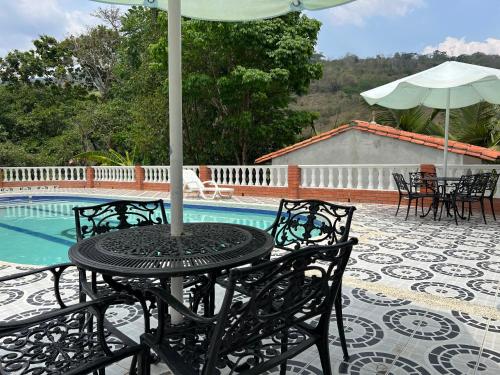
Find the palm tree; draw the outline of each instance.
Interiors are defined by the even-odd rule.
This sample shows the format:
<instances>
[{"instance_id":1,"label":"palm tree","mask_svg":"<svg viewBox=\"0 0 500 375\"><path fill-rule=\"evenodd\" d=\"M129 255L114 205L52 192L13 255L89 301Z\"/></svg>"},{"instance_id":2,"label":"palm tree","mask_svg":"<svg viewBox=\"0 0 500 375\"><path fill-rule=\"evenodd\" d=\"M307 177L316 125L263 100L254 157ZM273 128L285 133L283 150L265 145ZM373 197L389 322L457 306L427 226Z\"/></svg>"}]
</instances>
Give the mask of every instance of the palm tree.
<instances>
[{"instance_id":1,"label":"palm tree","mask_svg":"<svg viewBox=\"0 0 500 375\"><path fill-rule=\"evenodd\" d=\"M374 118L377 123L394 127L403 130L416 133L431 135L445 136L443 128L433 121L442 110L434 109L432 111L426 110L421 106L405 110L397 110L375 106Z\"/></svg>"},{"instance_id":2,"label":"palm tree","mask_svg":"<svg viewBox=\"0 0 500 375\"><path fill-rule=\"evenodd\" d=\"M475 145L496 149L500 149L500 106L496 106L482 101L481 103L452 111L451 122L451 129L457 140Z\"/></svg>"},{"instance_id":3,"label":"palm tree","mask_svg":"<svg viewBox=\"0 0 500 375\"><path fill-rule=\"evenodd\" d=\"M84 152L74 156L75 159L86 160L86 161L95 162L101 165L114 166L132 166L136 164L137 160L136 161L135 149L130 153L126 150L124 155L123 155L112 149L107 150L109 151L92 151Z\"/></svg>"}]
</instances>

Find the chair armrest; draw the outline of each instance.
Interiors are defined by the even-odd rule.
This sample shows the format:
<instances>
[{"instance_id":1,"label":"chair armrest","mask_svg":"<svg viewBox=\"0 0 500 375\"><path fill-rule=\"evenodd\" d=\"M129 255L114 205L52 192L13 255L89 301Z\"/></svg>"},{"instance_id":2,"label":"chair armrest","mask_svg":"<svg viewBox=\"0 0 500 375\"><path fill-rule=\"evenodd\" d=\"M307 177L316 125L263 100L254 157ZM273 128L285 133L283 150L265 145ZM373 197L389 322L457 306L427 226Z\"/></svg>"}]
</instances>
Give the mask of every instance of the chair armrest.
<instances>
[{"instance_id":1,"label":"chair armrest","mask_svg":"<svg viewBox=\"0 0 500 375\"><path fill-rule=\"evenodd\" d=\"M218 184L214 181L212 180L208 180L210 181L203 181L202 184L205 185L212 185L217 189L219 188Z\"/></svg>"},{"instance_id":2,"label":"chair armrest","mask_svg":"<svg viewBox=\"0 0 500 375\"><path fill-rule=\"evenodd\" d=\"M19 330L27 327L35 325L60 317L93 307L98 309L104 311L111 305L125 303L133 303L135 300L131 297L127 295L115 295L104 297L87 302L77 304L64 308L43 313L37 316L22 320L10 322L0 322L0 335L13 331Z\"/></svg>"},{"instance_id":3,"label":"chair armrest","mask_svg":"<svg viewBox=\"0 0 500 375\"><path fill-rule=\"evenodd\" d=\"M174 309L186 318L193 321L197 323L207 324L211 324L217 320L218 316L216 315L210 318L203 317L198 315L193 312L181 302L165 290L157 287L147 288L146 292L153 294L157 299L165 303Z\"/></svg>"},{"instance_id":4,"label":"chair armrest","mask_svg":"<svg viewBox=\"0 0 500 375\"><path fill-rule=\"evenodd\" d=\"M54 286L54 292L57 302L62 309L67 307L63 301L60 293L60 289L59 285L60 281L60 277L65 270L70 267L77 267L71 263L64 263L40 268L39 268L6 276L0 277L0 286L2 282L4 282L18 279L32 275L45 272L49 272L52 274L54 281L53 288Z\"/></svg>"},{"instance_id":5,"label":"chair armrest","mask_svg":"<svg viewBox=\"0 0 500 375\"><path fill-rule=\"evenodd\" d=\"M63 270L71 266L75 266L71 263L64 263L62 264L58 264L40 268L37 268L29 271L21 272L14 274L1 277L0 278L0 283L3 282L13 280L35 274L47 271L51 271L52 272L57 271L57 269L61 269Z\"/></svg>"}]
</instances>

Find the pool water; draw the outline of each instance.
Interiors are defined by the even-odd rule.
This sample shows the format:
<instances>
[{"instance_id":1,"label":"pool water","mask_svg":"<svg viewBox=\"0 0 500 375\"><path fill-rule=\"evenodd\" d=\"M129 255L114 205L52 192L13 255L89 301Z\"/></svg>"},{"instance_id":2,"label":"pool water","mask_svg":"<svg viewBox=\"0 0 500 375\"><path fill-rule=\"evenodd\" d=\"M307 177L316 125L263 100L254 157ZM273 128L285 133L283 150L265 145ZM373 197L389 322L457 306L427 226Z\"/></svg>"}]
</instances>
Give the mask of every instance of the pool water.
<instances>
[{"instance_id":1,"label":"pool water","mask_svg":"<svg viewBox=\"0 0 500 375\"><path fill-rule=\"evenodd\" d=\"M0 261L34 265L49 265L68 261L68 247L75 243L75 223L72 208L76 206L88 206L103 203L107 200L76 198L39 198L35 200L21 199L0 199ZM262 229L269 227L274 220L275 213L271 211L236 208L214 207L187 205L184 210L184 222L213 222L230 223L253 226ZM167 216L170 222L170 209L166 206Z\"/></svg>"}]
</instances>

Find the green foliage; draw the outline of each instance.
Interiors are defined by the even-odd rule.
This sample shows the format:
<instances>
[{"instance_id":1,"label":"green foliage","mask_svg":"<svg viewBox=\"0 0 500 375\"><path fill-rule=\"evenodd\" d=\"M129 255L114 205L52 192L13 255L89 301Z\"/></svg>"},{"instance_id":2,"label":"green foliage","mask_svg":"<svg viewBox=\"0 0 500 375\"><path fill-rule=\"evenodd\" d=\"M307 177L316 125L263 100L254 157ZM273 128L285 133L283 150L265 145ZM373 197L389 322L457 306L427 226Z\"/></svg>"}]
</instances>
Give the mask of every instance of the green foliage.
<instances>
[{"instance_id":1,"label":"green foliage","mask_svg":"<svg viewBox=\"0 0 500 375\"><path fill-rule=\"evenodd\" d=\"M450 125L453 133L457 139L463 142L486 147L500 149L500 107L485 103L480 103L476 105L452 111Z\"/></svg>"},{"instance_id":2,"label":"green foliage","mask_svg":"<svg viewBox=\"0 0 500 375\"><path fill-rule=\"evenodd\" d=\"M50 159L45 157L41 155L35 155L30 153L23 147L15 144L9 141L5 142L0 142L0 165L4 165L16 167L23 166L36 166L47 165L50 163Z\"/></svg>"},{"instance_id":3,"label":"green foliage","mask_svg":"<svg viewBox=\"0 0 500 375\"><path fill-rule=\"evenodd\" d=\"M112 149L105 151L91 151L78 154L74 158L78 160L83 160L87 162L92 162L96 163L100 165L117 166L134 166L137 162L135 158L135 150L130 154L127 150L123 156L118 152Z\"/></svg>"},{"instance_id":4,"label":"green foliage","mask_svg":"<svg viewBox=\"0 0 500 375\"><path fill-rule=\"evenodd\" d=\"M407 110L397 110L385 108L377 106L375 108L375 121L380 124L392 126L402 130L423 134L432 135L444 136L444 129L434 122L437 116L441 111L436 109L432 110L429 110L422 107L417 107Z\"/></svg>"},{"instance_id":5,"label":"green foliage","mask_svg":"<svg viewBox=\"0 0 500 375\"><path fill-rule=\"evenodd\" d=\"M263 154L293 143L305 136L327 130L354 119L371 119L372 111L359 96L360 92L431 67L449 59L445 54L438 53L428 56L409 54L363 59L350 55L338 60L326 61L314 51L321 23L302 14L295 13L269 20L241 23L222 23L183 19L183 97L184 159L186 164L237 164L250 163ZM166 13L134 6L123 15L111 9L97 11L97 15L105 23L89 29L86 33L59 41L49 36L40 36L29 51L12 51L0 60L0 165L68 164L76 159L116 165L169 163L168 82L167 66L168 54ZM477 107L454 112L452 138L490 147L500 147L500 112L497 107ZM377 109L376 117L378 121L407 130L442 135L443 114L422 107L402 112ZM456 58L461 61L500 68L500 56L475 55Z\"/></svg>"},{"instance_id":6,"label":"green foliage","mask_svg":"<svg viewBox=\"0 0 500 375\"><path fill-rule=\"evenodd\" d=\"M271 20L243 23L224 23L184 20L183 25L183 81L185 158L188 163L250 163L257 157L271 149L282 147L296 140L303 127L311 125L308 116L298 116L289 106L293 99L292 95L306 94L311 81L321 76L321 64L312 61L317 36L320 24L316 21L296 13ZM166 65L168 48L165 34L161 35L157 42L148 47L154 60L149 64L150 70L166 77ZM165 18L161 13L156 20L162 29L166 29ZM167 93L167 81L163 92Z\"/></svg>"}]
</instances>

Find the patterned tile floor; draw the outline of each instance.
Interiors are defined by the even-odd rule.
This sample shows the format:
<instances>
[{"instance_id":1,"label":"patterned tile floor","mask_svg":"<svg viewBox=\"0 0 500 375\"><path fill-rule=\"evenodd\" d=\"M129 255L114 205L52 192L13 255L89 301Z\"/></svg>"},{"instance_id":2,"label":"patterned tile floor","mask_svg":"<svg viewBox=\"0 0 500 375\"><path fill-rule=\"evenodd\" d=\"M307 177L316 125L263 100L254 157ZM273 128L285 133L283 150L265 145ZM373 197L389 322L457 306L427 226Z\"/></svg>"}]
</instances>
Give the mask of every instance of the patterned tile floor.
<instances>
[{"instance_id":1,"label":"patterned tile floor","mask_svg":"<svg viewBox=\"0 0 500 375\"><path fill-rule=\"evenodd\" d=\"M373 205L358 205L351 233L361 239L354 251L344 279L343 296L345 328L351 359L343 363L336 325L333 317L330 331L332 367L335 374L459 374L500 375L500 224L489 217L487 226L476 215L468 222L461 221L457 227L450 218L436 223L429 218L411 217L405 222L402 215L394 217L395 208L391 206ZM21 318L51 308L54 302L49 293L50 281L47 277L42 279L33 279L26 284L11 283L0 287L0 320ZM126 332L136 339L142 330L139 307L114 307L109 317ZM288 363L288 374L322 374L316 350L311 349ZM64 292L67 298L74 298L76 294L74 280L76 274L66 276ZM276 199L263 200L245 197L236 203L276 205ZM127 360L109 368L108 374L127 374ZM0 263L0 275L13 273L26 267ZM170 374L166 366L154 366L153 374Z\"/></svg>"}]
</instances>

